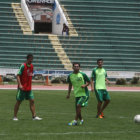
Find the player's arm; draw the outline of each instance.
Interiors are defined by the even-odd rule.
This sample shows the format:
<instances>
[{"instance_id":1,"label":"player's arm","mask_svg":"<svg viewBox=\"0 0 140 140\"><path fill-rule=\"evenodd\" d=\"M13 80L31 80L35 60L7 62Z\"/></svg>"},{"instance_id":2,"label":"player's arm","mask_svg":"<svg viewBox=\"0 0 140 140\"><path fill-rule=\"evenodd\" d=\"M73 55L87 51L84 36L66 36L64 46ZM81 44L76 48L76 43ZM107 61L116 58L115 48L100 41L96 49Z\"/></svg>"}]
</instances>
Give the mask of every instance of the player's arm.
<instances>
[{"instance_id":1,"label":"player's arm","mask_svg":"<svg viewBox=\"0 0 140 140\"><path fill-rule=\"evenodd\" d=\"M17 75L17 82L20 89L23 90L23 87L20 80L20 75Z\"/></svg>"},{"instance_id":2,"label":"player's arm","mask_svg":"<svg viewBox=\"0 0 140 140\"><path fill-rule=\"evenodd\" d=\"M91 90L93 93L94 89L94 85L93 87L94 83L94 80L92 76L91 79Z\"/></svg>"},{"instance_id":3,"label":"player's arm","mask_svg":"<svg viewBox=\"0 0 140 140\"><path fill-rule=\"evenodd\" d=\"M84 88L86 87L90 84L90 80L86 74L83 74L84 79L85 83L85 84L80 87Z\"/></svg>"},{"instance_id":4,"label":"player's arm","mask_svg":"<svg viewBox=\"0 0 140 140\"><path fill-rule=\"evenodd\" d=\"M87 87L90 83L91 82L85 82L87 83L81 86L83 88Z\"/></svg>"},{"instance_id":5,"label":"player's arm","mask_svg":"<svg viewBox=\"0 0 140 140\"><path fill-rule=\"evenodd\" d=\"M70 98L70 96L72 88L72 84L70 82L68 88L68 93L66 98Z\"/></svg>"},{"instance_id":6,"label":"player's arm","mask_svg":"<svg viewBox=\"0 0 140 140\"><path fill-rule=\"evenodd\" d=\"M108 84L110 84L110 82L106 77L105 80L107 83Z\"/></svg>"},{"instance_id":7,"label":"player's arm","mask_svg":"<svg viewBox=\"0 0 140 140\"><path fill-rule=\"evenodd\" d=\"M20 77L22 74L24 69L24 65L21 65L19 70L17 74L17 80L18 86L22 91L23 89L23 87L21 83Z\"/></svg>"},{"instance_id":8,"label":"player's arm","mask_svg":"<svg viewBox=\"0 0 140 140\"><path fill-rule=\"evenodd\" d=\"M67 79L68 84L69 82L68 89L68 93L66 98L68 98L66 99L70 98L71 91L72 89L72 85L70 77L70 74Z\"/></svg>"},{"instance_id":9,"label":"player's arm","mask_svg":"<svg viewBox=\"0 0 140 140\"><path fill-rule=\"evenodd\" d=\"M94 82L96 75L95 74L95 70L96 69L92 70L91 77L91 92L95 91L94 90Z\"/></svg>"},{"instance_id":10,"label":"player's arm","mask_svg":"<svg viewBox=\"0 0 140 140\"><path fill-rule=\"evenodd\" d=\"M107 71L105 74L105 81L108 83L106 84L110 84L110 82L107 77Z\"/></svg>"}]
</instances>

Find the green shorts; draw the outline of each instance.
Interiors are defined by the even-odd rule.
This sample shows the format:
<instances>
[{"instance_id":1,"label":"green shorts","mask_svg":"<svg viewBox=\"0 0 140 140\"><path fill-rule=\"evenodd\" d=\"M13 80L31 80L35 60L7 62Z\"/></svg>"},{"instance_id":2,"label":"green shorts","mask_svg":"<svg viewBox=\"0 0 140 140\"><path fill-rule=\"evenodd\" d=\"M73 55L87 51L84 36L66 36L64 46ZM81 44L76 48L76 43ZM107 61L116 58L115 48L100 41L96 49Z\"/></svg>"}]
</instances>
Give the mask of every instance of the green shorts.
<instances>
[{"instance_id":1,"label":"green shorts","mask_svg":"<svg viewBox=\"0 0 140 140\"><path fill-rule=\"evenodd\" d=\"M18 89L18 92L16 98L18 101L23 101L24 99L29 100L34 99L34 95L32 91L25 91Z\"/></svg>"},{"instance_id":2,"label":"green shorts","mask_svg":"<svg viewBox=\"0 0 140 140\"><path fill-rule=\"evenodd\" d=\"M106 92L108 91L103 89L103 90L98 89L100 90L95 90L95 94L98 101L102 102L103 101L110 100L110 97L108 92Z\"/></svg>"},{"instance_id":3,"label":"green shorts","mask_svg":"<svg viewBox=\"0 0 140 140\"><path fill-rule=\"evenodd\" d=\"M75 99L75 103L76 107L77 105L81 105L82 107L87 106L88 102L89 96L82 96L80 97L76 97Z\"/></svg>"}]
</instances>

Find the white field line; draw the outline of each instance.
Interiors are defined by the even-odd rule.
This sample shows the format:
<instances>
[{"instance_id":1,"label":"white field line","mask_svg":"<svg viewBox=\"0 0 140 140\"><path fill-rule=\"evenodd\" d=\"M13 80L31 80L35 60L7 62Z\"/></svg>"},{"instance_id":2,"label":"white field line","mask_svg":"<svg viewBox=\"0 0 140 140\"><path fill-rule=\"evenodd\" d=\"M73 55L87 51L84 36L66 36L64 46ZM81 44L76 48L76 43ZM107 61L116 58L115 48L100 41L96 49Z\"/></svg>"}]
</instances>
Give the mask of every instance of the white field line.
<instances>
[{"instance_id":1,"label":"white field line","mask_svg":"<svg viewBox=\"0 0 140 140\"><path fill-rule=\"evenodd\" d=\"M63 88L63 86L61 89L59 88L60 89L56 88L47 88L49 87L43 88L34 88L33 86L32 90L59 90L57 91L64 90L69 90L67 88ZM114 91L127 92L140 92L140 90L136 90L134 89L135 90L123 89L125 90L121 89L113 89L115 90L111 89L109 90L108 88L108 91ZM9 87L5 88L6 87L3 88L2 86L0 89L9 90L13 90L18 89L16 87L12 87L11 89L11 87L7 88Z\"/></svg>"},{"instance_id":2,"label":"white field line","mask_svg":"<svg viewBox=\"0 0 140 140\"><path fill-rule=\"evenodd\" d=\"M9 134L6 134L0 133L0 136L4 136Z\"/></svg>"},{"instance_id":3,"label":"white field line","mask_svg":"<svg viewBox=\"0 0 140 140\"><path fill-rule=\"evenodd\" d=\"M98 134L120 134L135 133L140 133L140 131L111 131L113 132L109 131L95 132L97 131L93 132L95 131L91 132L66 132L62 133L64 132L60 133L48 133L44 132L40 133L23 133L18 135L22 135L23 137L23 135L28 136L34 136L39 135L41 136L54 135L52 136L57 135L81 135L82 134L87 135L91 134L89 135ZM11 134L4 134L0 133L0 136L7 136L7 135L11 136Z\"/></svg>"},{"instance_id":4,"label":"white field line","mask_svg":"<svg viewBox=\"0 0 140 140\"><path fill-rule=\"evenodd\" d=\"M114 89L110 90L112 89L108 90L109 91L117 91L126 92L124 91L129 92L140 92L140 90L136 90L134 89L135 90L123 89L125 90L121 89L116 89L112 90Z\"/></svg>"},{"instance_id":5,"label":"white field line","mask_svg":"<svg viewBox=\"0 0 140 140\"><path fill-rule=\"evenodd\" d=\"M80 134L78 135L84 134L88 135L89 134L119 134L124 133L122 134L129 133L140 133L140 131L106 131L98 132L94 131L96 132L92 131L94 132L69 132L55 133L45 133L47 132L43 133L24 133L24 135L75 135Z\"/></svg>"},{"instance_id":6,"label":"white field line","mask_svg":"<svg viewBox=\"0 0 140 140\"><path fill-rule=\"evenodd\" d=\"M96 131L92 131L90 132L69 132L55 133L49 133L45 132L37 133L24 133L20 134L22 133L18 134L20 135L24 136L22 135L29 136L34 136L38 135L39 137L39 135L41 136L54 135L52 136L57 135L81 135L82 134L87 135L102 134L126 134L130 133L128 134L132 133L132 134L136 133L140 133L140 131L99 131L101 132ZM9 136L13 134L0 133L0 136L4 136L9 135Z\"/></svg>"}]
</instances>

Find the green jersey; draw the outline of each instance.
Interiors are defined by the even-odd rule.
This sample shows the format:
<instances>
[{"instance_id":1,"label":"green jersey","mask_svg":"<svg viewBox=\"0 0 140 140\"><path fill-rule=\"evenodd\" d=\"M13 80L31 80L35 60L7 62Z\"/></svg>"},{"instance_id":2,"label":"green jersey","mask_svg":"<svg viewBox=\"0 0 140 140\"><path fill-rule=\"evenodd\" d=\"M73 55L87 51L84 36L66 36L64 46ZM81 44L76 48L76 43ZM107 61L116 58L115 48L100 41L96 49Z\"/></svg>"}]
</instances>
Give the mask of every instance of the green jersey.
<instances>
[{"instance_id":1,"label":"green jersey","mask_svg":"<svg viewBox=\"0 0 140 140\"><path fill-rule=\"evenodd\" d=\"M107 76L107 73L105 69L103 68L99 68L97 67L92 70L91 78L95 79L94 80L94 87L96 90L101 89L106 89L106 85L105 80Z\"/></svg>"},{"instance_id":2,"label":"green jersey","mask_svg":"<svg viewBox=\"0 0 140 140\"><path fill-rule=\"evenodd\" d=\"M71 83L73 87L74 91L74 93L75 97L88 96L89 96L89 92L87 87L83 88L81 86L85 84L87 83L85 82L90 82L89 78L88 77L85 73L81 72L77 73L78 74L73 73L69 74L68 79L67 78L68 83Z\"/></svg>"}]
</instances>

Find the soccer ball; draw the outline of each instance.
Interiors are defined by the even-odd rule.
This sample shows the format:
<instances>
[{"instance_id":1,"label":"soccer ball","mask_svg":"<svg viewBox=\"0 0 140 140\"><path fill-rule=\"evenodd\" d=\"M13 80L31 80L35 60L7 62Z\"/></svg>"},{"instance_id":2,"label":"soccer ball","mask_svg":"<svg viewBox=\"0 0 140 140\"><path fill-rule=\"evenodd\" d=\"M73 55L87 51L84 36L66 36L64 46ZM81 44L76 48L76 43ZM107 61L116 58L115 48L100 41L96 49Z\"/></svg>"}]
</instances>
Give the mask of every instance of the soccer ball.
<instances>
[{"instance_id":1,"label":"soccer ball","mask_svg":"<svg viewBox=\"0 0 140 140\"><path fill-rule=\"evenodd\" d=\"M134 122L136 123L140 123L140 115L136 115L134 118Z\"/></svg>"}]
</instances>

